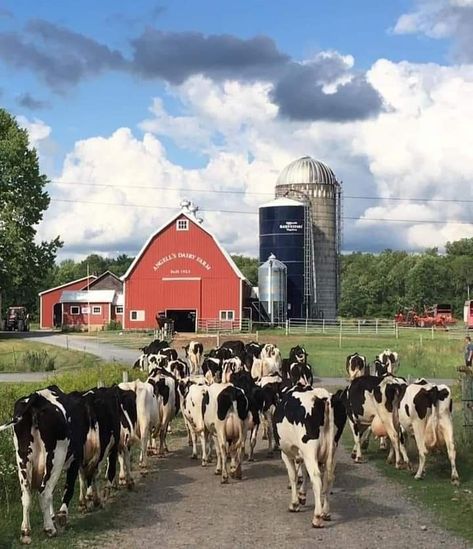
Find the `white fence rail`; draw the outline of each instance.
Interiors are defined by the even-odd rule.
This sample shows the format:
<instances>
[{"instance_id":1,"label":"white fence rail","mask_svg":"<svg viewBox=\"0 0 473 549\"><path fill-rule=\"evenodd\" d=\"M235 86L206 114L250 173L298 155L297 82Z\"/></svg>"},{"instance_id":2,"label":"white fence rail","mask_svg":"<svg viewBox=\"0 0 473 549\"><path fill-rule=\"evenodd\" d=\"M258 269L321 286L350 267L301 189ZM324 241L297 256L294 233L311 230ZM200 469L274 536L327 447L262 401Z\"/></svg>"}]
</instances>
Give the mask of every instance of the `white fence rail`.
<instances>
[{"instance_id":1,"label":"white fence rail","mask_svg":"<svg viewBox=\"0 0 473 549\"><path fill-rule=\"evenodd\" d=\"M247 333L252 331L252 325L251 320L246 318L241 320L241 327L240 324L240 320L235 320L203 319L198 319L198 332L203 333L236 333L238 332Z\"/></svg>"},{"instance_id":2,"label":"white fence rail","mask_svg":"<svg viewBox=\"0 0 473 549\"><path fill-rule=\"evenodd\" d=\"M321 319L289 319L286 324L286 332L288 335L297 334L339 334L341 331L345 336L354 335L397 335L399 329L394 320L369 319L361 319L345 320L339 319L335 320Z\"/></svg>"}]
</instances>

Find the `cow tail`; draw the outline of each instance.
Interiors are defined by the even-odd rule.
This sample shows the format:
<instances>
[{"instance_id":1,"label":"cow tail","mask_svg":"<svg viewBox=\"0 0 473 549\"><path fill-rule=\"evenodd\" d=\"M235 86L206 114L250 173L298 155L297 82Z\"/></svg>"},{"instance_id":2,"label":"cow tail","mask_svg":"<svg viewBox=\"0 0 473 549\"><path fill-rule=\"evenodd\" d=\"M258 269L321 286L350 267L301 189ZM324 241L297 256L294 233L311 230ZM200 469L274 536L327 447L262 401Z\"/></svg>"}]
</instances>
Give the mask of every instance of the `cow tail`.
<instances>
[{"instance_id":1,"label":"cow tail","mask_svg":"<svg viewBox=\"0 0 473 549\"><path fill-rule=\"evenodd\" d=\"M336 444L335 439L334 409L333 409L330 397L325 402L325 431L328 436L328 446L327 465L328 481L330 486L334 480L334 471L335 467L334 456Z\"/></svg>"},{"instance_id":2,"label":"cow tail","mask_svg":"<svg viewBox=\"0 0 473 549\"><path fill-rule=\"evenodd\" d=\"M440 413L439 409L440 401L438 397L438 391L437 387L433 387L430 392L431 392L432 408L431 406L432 412L430 416L427 421L426 430L426 444L428 449L433 448L437 445L438 437L439 419Z\"/></svg>"},{"instance_id":3,"label":"cow tail","mask_svg":"<svg viewBox=\"0 0 473 549\"><path fill-rule=\"evenodd\" d=\"M401 386L396 384L393 399L393 405L392 415L393 425L396 432L399 433L400 431L399 408L401 399L402 399L401 392Z\"/></svg>"},{"instance_id":4,"label":"cow tail","mask_svg":"<svg viewBox=\"0 0 473 549\"><path fill-rule=\"evenodd\" d=\"M2 425L0 425L0 432L4 431L10 428L12 428L16 425L23 419L23 415L18 415L20 416L15 416L12 420Z\"/></svg>"}]
</instances>

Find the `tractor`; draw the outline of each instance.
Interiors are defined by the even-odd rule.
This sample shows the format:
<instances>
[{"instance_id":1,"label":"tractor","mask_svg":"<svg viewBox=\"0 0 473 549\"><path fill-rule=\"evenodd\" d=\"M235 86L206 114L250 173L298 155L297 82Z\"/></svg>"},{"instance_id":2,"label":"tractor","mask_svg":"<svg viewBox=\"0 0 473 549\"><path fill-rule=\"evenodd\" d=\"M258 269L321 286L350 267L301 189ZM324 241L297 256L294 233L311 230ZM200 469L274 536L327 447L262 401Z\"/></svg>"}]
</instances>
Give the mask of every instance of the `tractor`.
<instances>
[{"instance_id":1,"label":"tractor","mask_svg":"<svg viewBox=\"0 0 473 549\"><path fill-rule=\"evenodd\" d=\"M30 326L29 319L29 315L25 307L9 307L7 311L6 316L3 322L3 329L6 331L15 331L22 332L29 331Z\"/></svg>"}]
</instances>

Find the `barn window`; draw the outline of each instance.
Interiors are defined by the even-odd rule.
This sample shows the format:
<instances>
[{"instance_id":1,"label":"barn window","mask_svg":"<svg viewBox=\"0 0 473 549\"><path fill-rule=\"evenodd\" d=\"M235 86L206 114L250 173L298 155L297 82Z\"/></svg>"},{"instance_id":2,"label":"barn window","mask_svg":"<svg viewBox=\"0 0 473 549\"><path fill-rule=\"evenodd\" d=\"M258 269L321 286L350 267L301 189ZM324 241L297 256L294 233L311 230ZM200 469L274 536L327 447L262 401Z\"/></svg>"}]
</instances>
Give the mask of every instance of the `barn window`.
<instances>
[{"instance_id":1,"label":"barn window","mask_svg":"<svg viewBox=\"0 0 473 549\"><path fill-rule=\"evenodd\" d=\"M144 321L145 319L145 311L143 310L134 310L130 311L130 320L133 321Z\"/></svg>"},{"instance_id":2,"label":"barn window","mask_svg":"<svg viewBox=\"0 0 473 549\"><path fill-rule=\"evenodd\" d=\"M80 307L78 306L71 306L70 309L70 314L73 315L79 315L80 313Z\"/></svg>"},{"instance_id":3,"label":"barn window","mask_svg":"<svg viewBox=\"0 0 473 549\"><path fill-rule=\"evenodd\" d=\"M220 311L220 320L234 320L234 311L232 310L224 310Z\"/></svg>"},{"instance_id":4,"label":"barn window","mask_svg":"<svg viewBox=\"0 0 473 549\"><path fill-rule=\"evenodd\" d=\"M95 315L100 315L102 312L102 307L100 306L93 306L92 309L92 314Z\"/></svg>"},{"instance_id":5,"label":"barn window","mask_svg":"<svg viewBox=\"0 0 473 549\"><path fill-rule=\"evenodd\" d=\"M186 219L181 219L177 220L176 230L179 231L188 231L189 229L189 221Z\"/></svg>"},{"instance_id":6,"label":"barn window","mask_svg":"<svg viewBox=\"0 0 473 549\"><path fill-rule=\"evenodd\" d=\"M119 314L123 314L123 306L116 306L116 313Z\"/></svg>"}]
</instances>

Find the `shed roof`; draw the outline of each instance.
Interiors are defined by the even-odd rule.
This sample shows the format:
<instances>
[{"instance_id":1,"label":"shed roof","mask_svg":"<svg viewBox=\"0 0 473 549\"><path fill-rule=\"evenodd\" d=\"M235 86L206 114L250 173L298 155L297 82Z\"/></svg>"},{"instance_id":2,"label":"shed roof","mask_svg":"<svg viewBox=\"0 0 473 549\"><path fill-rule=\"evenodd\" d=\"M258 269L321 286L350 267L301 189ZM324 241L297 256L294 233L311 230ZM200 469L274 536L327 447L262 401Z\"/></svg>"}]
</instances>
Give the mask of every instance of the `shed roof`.
<instances>
[{"instance_id":1,"label":"shed roof","mask_svg":"<svg viewBox=\"0 0 473 549\"><path fill-rule=\"evenodd\" d=\"M116 294L115 290L91 290L89 291L64 291L61 296L60 301L62 303L113 303L116 298Z\"/></svg>"},{"instance_id":2,"label":"shed roof","mask_svg":"<svg viewBox=\"0 0 473 549\"><path fill-rule=\"evenodd\" d=\"M84 281L85 285L89 279L95 280L97 277L94 275L89 275L69 282L40 292L38 295L41 296L47 293L63 288L70 286L70 285Z\"/></svg>"}]
</instances>

